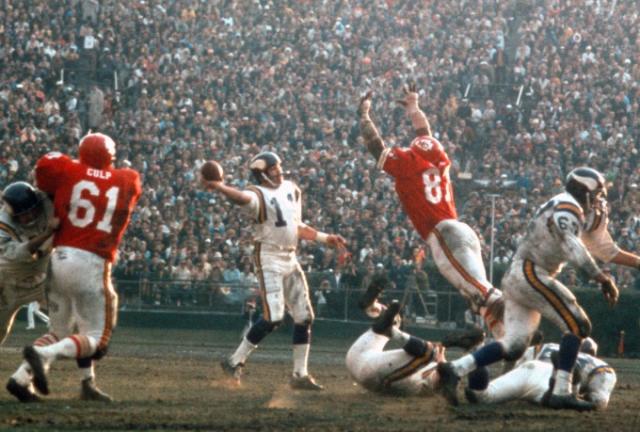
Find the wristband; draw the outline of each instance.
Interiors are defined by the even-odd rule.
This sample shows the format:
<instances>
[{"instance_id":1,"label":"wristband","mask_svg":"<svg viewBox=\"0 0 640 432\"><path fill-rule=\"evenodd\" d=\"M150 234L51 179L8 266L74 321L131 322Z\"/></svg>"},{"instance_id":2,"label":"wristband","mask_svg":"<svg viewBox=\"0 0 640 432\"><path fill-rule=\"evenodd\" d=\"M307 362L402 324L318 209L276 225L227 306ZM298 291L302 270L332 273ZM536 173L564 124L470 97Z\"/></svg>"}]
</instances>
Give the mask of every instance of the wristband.
<instances>
[{"instance_id":1,"label":"wristband","mask_svg":"<svg viewBox=\"0 0 640 432\"><path fill-rule=\"evenodd\" d=\"M329 235L325 233L321 232L318 231L316 235L316 241L323 243L327 243L328 241Z\"/></svg>"}]
</instances>

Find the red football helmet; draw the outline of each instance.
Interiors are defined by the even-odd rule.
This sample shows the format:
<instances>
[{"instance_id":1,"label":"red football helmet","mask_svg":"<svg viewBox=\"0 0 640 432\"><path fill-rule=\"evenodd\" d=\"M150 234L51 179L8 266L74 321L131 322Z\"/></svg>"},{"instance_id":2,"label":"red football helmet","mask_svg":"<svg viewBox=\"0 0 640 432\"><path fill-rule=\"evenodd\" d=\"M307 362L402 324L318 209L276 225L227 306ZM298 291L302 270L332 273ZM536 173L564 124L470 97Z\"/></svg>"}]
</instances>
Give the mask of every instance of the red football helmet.
<instances>
[{"instance_id":1,"label":"red football helmet","mask_svg":"<svg viewBox=\"0 0 640 432\"><path fill-rule=\"evenodd\" d=\"M416 137L411 143L410 146L413 151L422 157L427 159L427 160L431 159L431 155L433 151L441 147L441 145L436 138L429 136L424 135Z\"/></svg>"},{"instance_id":2,"label":"red football helmet","mask_svg":"<svg viewBox=\"0 0 640 432\"><path fill-rule=\"evenodd\" d=\"M98 169L104 169L110 167L115 158L115 143L111 137L101 133L90 133L82 138L79 145L79 158L81 163L85 164Z\"/></svg>"}]
</instances>

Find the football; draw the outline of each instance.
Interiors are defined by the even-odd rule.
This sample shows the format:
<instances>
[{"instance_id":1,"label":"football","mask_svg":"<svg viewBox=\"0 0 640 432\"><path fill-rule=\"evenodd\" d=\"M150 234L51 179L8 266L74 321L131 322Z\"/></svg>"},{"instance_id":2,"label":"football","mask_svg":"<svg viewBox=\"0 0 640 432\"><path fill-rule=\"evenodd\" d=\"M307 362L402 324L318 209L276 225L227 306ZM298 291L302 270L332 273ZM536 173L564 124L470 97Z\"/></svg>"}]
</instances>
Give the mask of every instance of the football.
<instances>
[{"instance_id":1,"label":"football","mask_svg":"<svg viewBox=\"0 0 640 432\"><path fill-rule=\"evenodd\" d=\"M223 177L223 169L221 165L217 162L212 160L209 160L203 164L200 171L203 178L208 181L221 181Z\"/></svg>"}]
</instances>

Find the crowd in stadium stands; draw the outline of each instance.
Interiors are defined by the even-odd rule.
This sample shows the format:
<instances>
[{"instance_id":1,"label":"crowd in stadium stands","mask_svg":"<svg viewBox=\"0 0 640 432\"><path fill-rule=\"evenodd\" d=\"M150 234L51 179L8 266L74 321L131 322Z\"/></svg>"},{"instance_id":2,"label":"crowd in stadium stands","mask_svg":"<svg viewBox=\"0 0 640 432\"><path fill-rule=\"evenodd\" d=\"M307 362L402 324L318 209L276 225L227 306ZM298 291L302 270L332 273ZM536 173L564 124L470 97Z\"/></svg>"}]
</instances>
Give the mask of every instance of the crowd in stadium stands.
<instances>
[{"instance_id":1,"label":"crowd in stadium stands","mask_svg":"<svg viewBox=\"0 0 640 432\"><path fill-rule=\"evenodd\" d=\"M172 282L172 295L143 283L143 299L155 304L194 302L192 281L255 284L248 231L230 205L199 187L196 176L203 161L216 158L224 167L227 181L241 187L250 183L247 160L262 149L274 150L304 193L304 218L323 231L342 233L349 241L349 255L315 244L303 244L300 253L307 270L319 272L334 290L339 282L360 288L376 271L387 271L400 288L412 271L429 261L424 245L399 207L390 178L380 173L359 140L355 111L360 96L369 88L375 92L377 121L388 144L408 145L412 127L395 102L405 81L416 80L433 129L453 160L452 174L459 214L480 234L487 266L490 260L492 194L496 194L494 264L507 263L536 207L563 187L565 173L575 166L588 165L602 171L610 181L611 227L614 238L628 250L640 250L640 175L638 147L640 136L640 7L636 0L601 1L393 0L380 1L244 0L130 0L28 0L0 5L0 185L27 178L36 158L53 149L75 155L77 142L89 129L103 131L116 139L119 164L129 164L143 175L144 192L120 253L116 274L119 279ZM613 267L619 287L637 289L638 276L631 271Z\"/></svg>"}]
</instances>

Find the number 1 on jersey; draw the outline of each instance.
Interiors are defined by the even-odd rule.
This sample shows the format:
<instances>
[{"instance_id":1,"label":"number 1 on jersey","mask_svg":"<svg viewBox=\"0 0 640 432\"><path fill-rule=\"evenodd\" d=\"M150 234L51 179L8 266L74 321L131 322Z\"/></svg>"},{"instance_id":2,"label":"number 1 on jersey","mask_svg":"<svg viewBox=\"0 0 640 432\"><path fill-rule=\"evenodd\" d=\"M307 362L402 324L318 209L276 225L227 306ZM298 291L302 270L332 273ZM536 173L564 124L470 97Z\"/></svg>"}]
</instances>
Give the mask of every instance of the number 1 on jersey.
<instances>
[{"instance_id":1,"label":"number 1 on jersey","mask_svg":"<svg viewBox=\"0 0 640 432\"><path fill-rule=\"evenodd\" d=\"M275 197L270 200L270 203L275 207L276 211L276 219L275 226L278 227L283 227L287 225L286 221L284 220L282 211L280 206L278 202Z\"/></svg>"}]
</instances>

